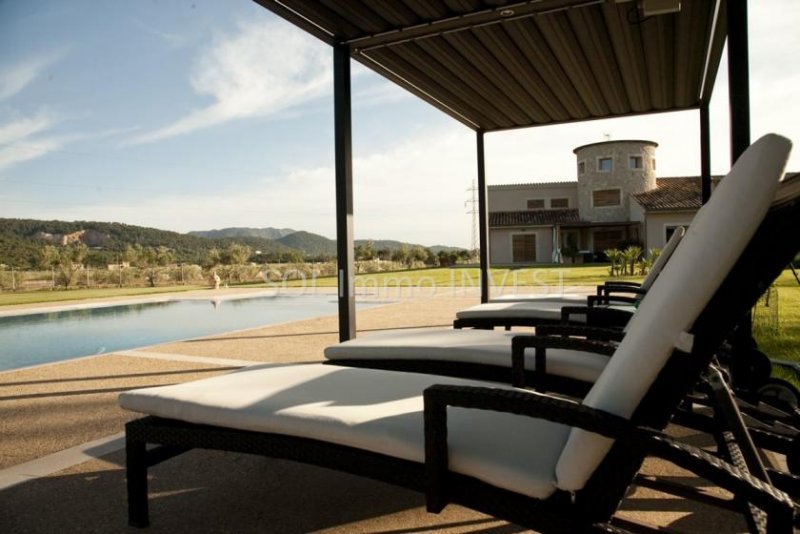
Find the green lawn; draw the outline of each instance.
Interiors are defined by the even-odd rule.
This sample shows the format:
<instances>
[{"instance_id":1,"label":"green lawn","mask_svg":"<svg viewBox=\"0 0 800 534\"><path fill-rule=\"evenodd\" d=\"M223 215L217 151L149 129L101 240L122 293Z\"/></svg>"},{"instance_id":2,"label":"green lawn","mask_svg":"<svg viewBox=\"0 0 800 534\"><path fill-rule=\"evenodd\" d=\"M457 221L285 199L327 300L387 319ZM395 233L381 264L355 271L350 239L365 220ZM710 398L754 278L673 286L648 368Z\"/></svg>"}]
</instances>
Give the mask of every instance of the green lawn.
<instances>
[{"instance_id":1,"label":"green lawn","mask_svg":"<svg viewBox=\"0 0 800 534\"><path fill-rule=\"evenodd\" d=\"M179 292L200 289L205 286L166 286L152 288L146 287L122 288L79 289L20 292L0 292L0 306L19 304L28 304L57 302L127 296L135 296Z\"/></svg>"},{"instance_id":2,"label":"green lawn","mask_svg":"<svg viewBox=\"0 0 800 534\"><path fill-rule=\"evenodd\" d=\"M492 269L492 281L494 286L524 286L533 287L545 285L551 286L566 285L596 285L609 279L607 265L567 266L557 265L520 269ZM479 268L432 268L385 273L361 274L356 276L355 287L419 287L423 288L434 287L479 287ZM337 277L326 277L313 280L291 280L285 283L289 287L307 287L313 282L319 287L337 287ZM642 276L629 276L621 279L641 281Z\"/></svg>"},{"instance_id":3,"label":"green lawn","mask_svg":"<svg viewBox=\"0 0 800 534\"><path fill-rule=\"evenodd\" d=\"M754 318L755 327L754 333L760 349L772 358L785 360L800 361L800 287L791 272L787 269L775 283L778 292L777 311L777 325L772 324L773 311L763 306L757 306ZM800 386L800 377L795 376L794 372L777 368L775 374L784 378L790 379ZM760 323L768 323L761 328Z\"/></svg>"}]
</instances>

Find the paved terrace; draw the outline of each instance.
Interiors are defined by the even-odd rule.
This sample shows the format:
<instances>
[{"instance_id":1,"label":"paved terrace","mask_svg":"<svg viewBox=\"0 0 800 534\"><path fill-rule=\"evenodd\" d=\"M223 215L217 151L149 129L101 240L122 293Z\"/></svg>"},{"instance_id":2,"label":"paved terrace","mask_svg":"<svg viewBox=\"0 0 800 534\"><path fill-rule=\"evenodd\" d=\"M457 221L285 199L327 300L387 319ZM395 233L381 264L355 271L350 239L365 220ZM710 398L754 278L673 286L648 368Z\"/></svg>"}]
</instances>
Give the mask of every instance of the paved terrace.
<instances>
[{"instance_id":1,"label":"paved terrace","mask_svg":"<svg viewBox=\"0 0 800 534\"><path fill-rule=\"evenodd\" d=\"M117 394L128 389L181 382L212 376L252 362L310 362L322 360L323 348L338 341L336 316L329 316L272 326L0 373L0 531L5 533L70 532L136 532L127 526L123 439L123 425L137 415L117 408ZM151 469L151 533L202 532L483 532L495 534L523 531L518 527L451 504L440 516L425 513L423 495L350 475L288 462L239 454L204 451L192 451ZM394 303L358 312L359 334L390 328L448 327L457 310L478 303L477 293L440 290L437 295L414 296L408 290L388 296ZM737 517L673 497L638 488L624 501L619 515L688 532L739 532L746 527ZM645 472L683 478L687 474L660 461L646 461ZM214 291L205 291L198 296L211 297Z\"/></svg>"}]
</instances>

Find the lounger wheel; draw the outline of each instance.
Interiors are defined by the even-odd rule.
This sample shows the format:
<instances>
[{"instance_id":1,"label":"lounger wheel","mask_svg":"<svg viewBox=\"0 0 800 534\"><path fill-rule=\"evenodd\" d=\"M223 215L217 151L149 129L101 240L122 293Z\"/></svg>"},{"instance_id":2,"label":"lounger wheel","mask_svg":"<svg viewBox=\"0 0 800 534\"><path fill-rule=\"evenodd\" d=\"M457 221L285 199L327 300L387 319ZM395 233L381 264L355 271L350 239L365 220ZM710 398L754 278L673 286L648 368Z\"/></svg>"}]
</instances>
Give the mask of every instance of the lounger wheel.
<instances>
[{"instance_id":1,"label":"lounger wheel","mask_svg":"<svg viewBox=\"0 0 800 534\"><path fill-rule=\"evenodd\" d=\"M796 411L800 405L800 393L794 385L787 381L779 378L769 378L766 383L757 390L759 401L766 403L791 413Z\"/></svg>"},{"instance_id":2,"label":"lounger wheel","mask_svg":"<svg viewBox=\"0 0 800 534\"><path fill-rule=\"evenodd\" d=\"M771 379L772 369L772 364L768 356L762 352L756 349L750 349L745 352L737 354L731 354L729 366L733 385L736 390L755 393L762 387L768 384Z\"/></svg>"}]
</instances>

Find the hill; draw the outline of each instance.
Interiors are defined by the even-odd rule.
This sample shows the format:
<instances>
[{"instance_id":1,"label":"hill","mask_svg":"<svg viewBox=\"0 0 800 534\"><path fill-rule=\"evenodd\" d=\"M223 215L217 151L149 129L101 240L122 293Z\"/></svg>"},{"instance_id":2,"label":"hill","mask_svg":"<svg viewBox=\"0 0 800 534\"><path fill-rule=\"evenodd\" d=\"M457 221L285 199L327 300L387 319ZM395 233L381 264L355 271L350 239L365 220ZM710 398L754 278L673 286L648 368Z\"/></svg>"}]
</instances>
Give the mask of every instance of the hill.
<instances>
[{"instance_id":1,"label":"hill","mask_svg":"<svg viewBox=\"0 0 800 534\"><path fill-rule=\"evenodd\" d=\"M211 239L246 237L262 238L276 240L296 232L296 230L285 228L275 228L271 227L261 228L231 227L228 228L216 229L204 231L191 231L187 233L191 235Z\"/></svg>"},{"instance_id":2,"label":"hill","mask_svg":"<svg viewBox=\"0 0 800 534\"><path fill-rule=\"evenodd\" d=\"M46 221L30 219L0 219L0 262L20 268L32 268L36 266L41 248L48 244L63 245L79 241L92 248L93 262L98 265L114 263L120 253L129 246L140 245L144 247L165 246L173 251L177 262L203 263L212 248L223 249L234 243L244 244L266 255L291 251L287 246L270 239L251 237L209 239L153 228L122 224L92 221Z\"/></svg>"},{"instance_id":3,"label":"hill","mask_svg":"<svg viewBox=\"0 0 800 534\"><path fill-rule=\"evenodd\" d=\"M336 253L336 241L330 239L320 235L303 231L298 231L281 238L276 241L285 246L304 251L307 255L316 257L325 256L335 257Z\"/></svg>"}]
</instances>

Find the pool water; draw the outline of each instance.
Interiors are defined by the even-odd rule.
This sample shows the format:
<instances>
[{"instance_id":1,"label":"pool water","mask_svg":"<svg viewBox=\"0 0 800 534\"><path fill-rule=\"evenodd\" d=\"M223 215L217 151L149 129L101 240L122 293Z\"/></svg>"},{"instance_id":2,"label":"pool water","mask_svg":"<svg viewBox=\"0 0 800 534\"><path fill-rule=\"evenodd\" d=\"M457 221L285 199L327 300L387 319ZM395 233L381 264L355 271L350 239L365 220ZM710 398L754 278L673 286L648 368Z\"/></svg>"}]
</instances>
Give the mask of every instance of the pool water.
<instances>
[{"instance_id":1,"label":"pool water","mask_svg":"<svg viewBox=\"0 0 800 534\"><path fill-rule=\"evenodd\" d=\"M176 300L0 317L0 370L5 370L134 348L161 343L205 336L237 330L337 313L336 297L329 295L275 295L275 296L221 300ZM358 308L364 308L380 304L376 302L358 302Z\"/></svg>"}]
</instances>

